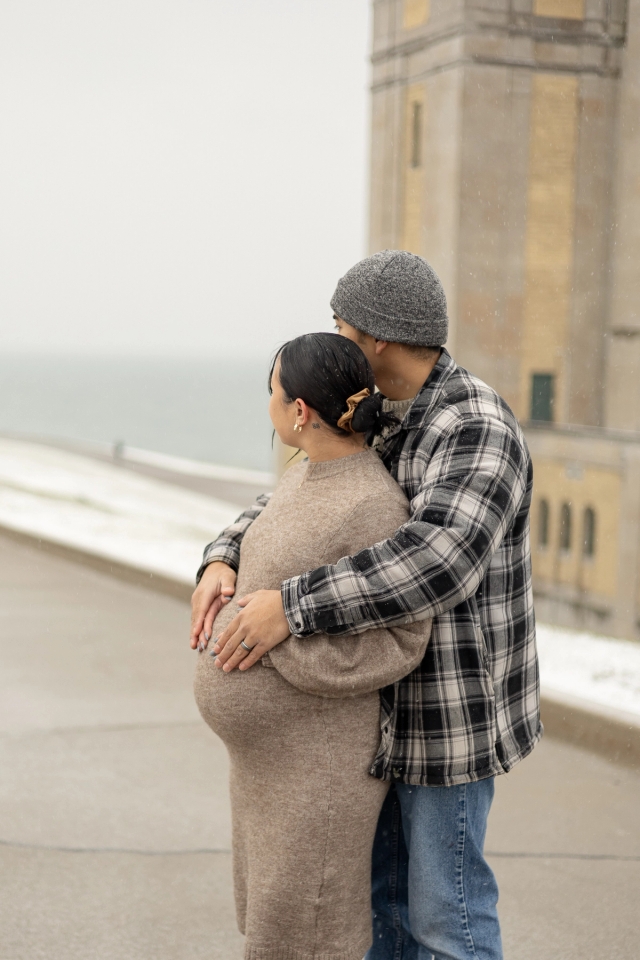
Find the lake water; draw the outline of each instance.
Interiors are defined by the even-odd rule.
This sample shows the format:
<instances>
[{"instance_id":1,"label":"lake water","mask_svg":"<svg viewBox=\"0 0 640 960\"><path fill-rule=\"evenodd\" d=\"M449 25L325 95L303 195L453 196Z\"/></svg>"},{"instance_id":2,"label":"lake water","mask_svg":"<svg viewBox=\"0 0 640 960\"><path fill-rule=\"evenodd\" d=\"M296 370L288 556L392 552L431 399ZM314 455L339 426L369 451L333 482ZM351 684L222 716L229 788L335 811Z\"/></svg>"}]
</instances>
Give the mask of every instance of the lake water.
<instances>
[{"instance_id":1,"label":"lake water","mask_svg":"<svg viewBox=\"0 0 640 960\"><path fill-rule=\"evenodd\" d=\"M267 380L269 361L252 360L246 363L221 359L214 360L5 356L0 358L0 431L63 439L118 442L180 456L260 470L272 470L271 437L272 431L267 410L268 403Z\"/></svg>"}]
</instances>

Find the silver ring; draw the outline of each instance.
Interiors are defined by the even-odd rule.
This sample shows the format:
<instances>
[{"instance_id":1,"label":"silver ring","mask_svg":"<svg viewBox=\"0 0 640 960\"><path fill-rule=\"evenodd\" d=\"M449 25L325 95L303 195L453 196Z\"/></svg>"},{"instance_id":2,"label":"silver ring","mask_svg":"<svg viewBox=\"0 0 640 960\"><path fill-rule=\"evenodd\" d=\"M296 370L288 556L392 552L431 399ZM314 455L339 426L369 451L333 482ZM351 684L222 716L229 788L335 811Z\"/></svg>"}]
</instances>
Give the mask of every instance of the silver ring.
<instances>
[{"instance_id":1,"label":"silver ring","mask_svg":"<svg viewBox=\"0 0 640 960\"><path fill-rule=\"evenodd\" d=\"M250 652L252 651L253 647L250 647L243 641L240 642L240 645L245 651Z\"/></svg>"}]
</instances>

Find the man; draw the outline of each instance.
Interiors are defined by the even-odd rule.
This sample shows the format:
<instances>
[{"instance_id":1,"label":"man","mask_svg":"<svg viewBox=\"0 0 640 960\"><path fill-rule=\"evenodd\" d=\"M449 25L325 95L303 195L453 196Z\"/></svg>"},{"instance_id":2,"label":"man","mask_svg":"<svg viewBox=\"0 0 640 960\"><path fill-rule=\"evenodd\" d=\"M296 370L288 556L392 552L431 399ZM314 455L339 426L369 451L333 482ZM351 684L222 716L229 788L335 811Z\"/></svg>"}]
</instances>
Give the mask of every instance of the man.
<instances>
[{"instance_id":1,"label":"man","mask_svg":"<svg viewBox=\"0 0 640 960\"><path fill-rule=\"evenodd\" d=\"M360 553L284 582L280 591L261 591L240 600L242 609L213 647L222 670L246 669L291 633L313 642L313 633L348 634L375 626L433 617L432 636L422 665L406 678L381 692L381 746L370 773L392 784L381 815L373 853L374 942L368 960L470 960L500 960L502 954L495 879L482 853L495 776L507 772L533 749L540 736L538 671L531 583L529 531L532 467L525 441L512 411L491 388L459 367L442 347L447 337L446 297L437 276L424 259L402 251L384 251L357 263L340 281L331 303L339 333L358 342L370 361L387 405L401 417L401 423L375 442L384 463L410 499L411 517L394 537ZM192 647L208 642L214 615L233 593L241 538L268 500L265 496L206 549L193 602Z\"/></svg>"}]
</instances>

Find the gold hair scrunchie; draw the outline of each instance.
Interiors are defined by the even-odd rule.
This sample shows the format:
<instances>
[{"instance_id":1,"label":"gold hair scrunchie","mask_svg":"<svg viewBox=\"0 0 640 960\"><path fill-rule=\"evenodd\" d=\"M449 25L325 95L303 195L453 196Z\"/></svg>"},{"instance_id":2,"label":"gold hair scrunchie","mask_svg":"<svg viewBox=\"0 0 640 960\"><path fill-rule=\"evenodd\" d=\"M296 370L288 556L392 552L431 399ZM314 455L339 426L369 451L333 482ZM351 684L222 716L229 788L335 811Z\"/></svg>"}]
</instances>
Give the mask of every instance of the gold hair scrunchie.
<instances>
[{"instance_id":1,"label":"gold hair scrunchie","mask_svg":"<svg viewBox=\"0 0 640 960\"><path fill-rule=\"evenodd\" d=\"M348 408L347 412L342 415L337 422L337 427L352 433L354 432L351 422L355 411L360 402L364 399L370 396L370 391L368 387L364 389L348 398L347 403Z\"/></svg>"}]
</instances>

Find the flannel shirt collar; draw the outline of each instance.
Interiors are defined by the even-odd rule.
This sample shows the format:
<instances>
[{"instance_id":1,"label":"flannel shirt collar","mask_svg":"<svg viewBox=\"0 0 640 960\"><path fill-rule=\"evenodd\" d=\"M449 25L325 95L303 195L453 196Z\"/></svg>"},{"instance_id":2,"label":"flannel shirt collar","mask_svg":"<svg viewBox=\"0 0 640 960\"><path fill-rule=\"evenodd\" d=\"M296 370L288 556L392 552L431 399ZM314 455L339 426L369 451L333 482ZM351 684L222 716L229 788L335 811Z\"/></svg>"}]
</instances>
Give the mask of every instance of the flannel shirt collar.
<instances>
[{"instance_id":1,"label":"flannel shirt collar","mask_svg":"<svg viewBox=\"0 0 640 960\"><path fill-rule=\"evenodd\" d=\"M425 424L440 401L448 381L457 368L456 363L446 349L442 348L441 355L402 421L385 433L385 443L403 429L408 430L415 429Z\"/></svg>"},{"instance_id":2,"label":"flannel shirt collar","mask_svg":"<svg viewBox=\"0 0 640 960\"><path fill-rule=\"evenodd\" d=\"M407 429L414 429L424 425L438 405L446 388L446 384L457 369L457 365L447 350L443 348L440 357L431 372L425 383L417 395L403 422Z\"/></svg>"}]
</instances>

